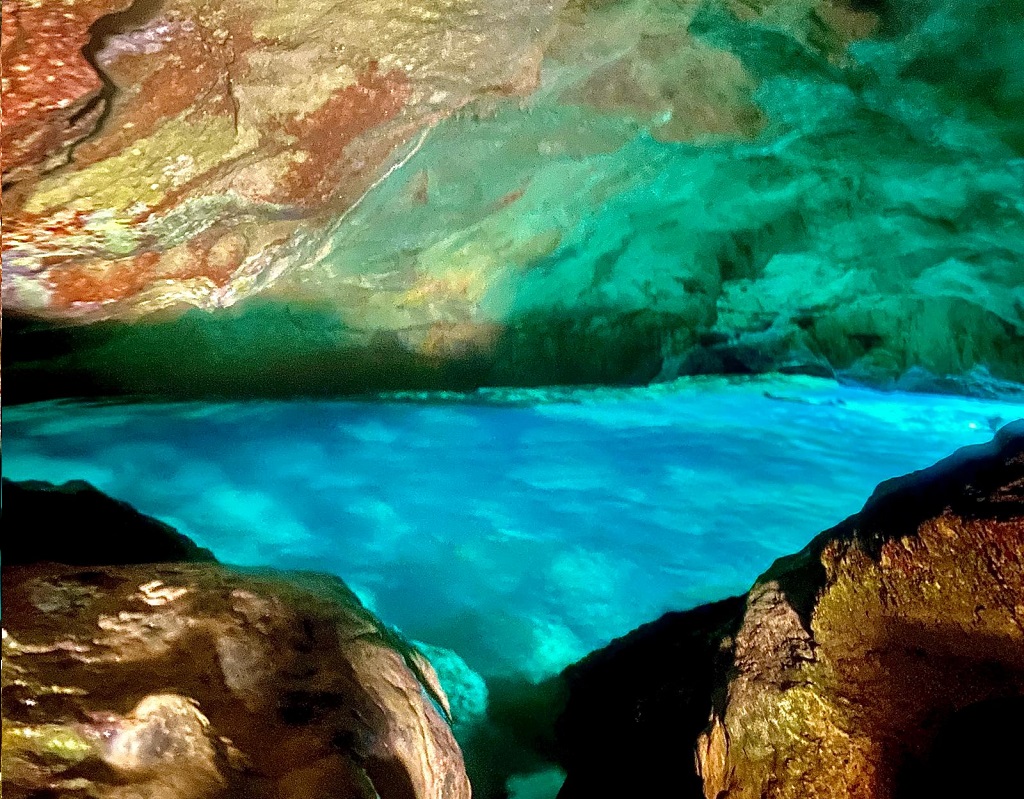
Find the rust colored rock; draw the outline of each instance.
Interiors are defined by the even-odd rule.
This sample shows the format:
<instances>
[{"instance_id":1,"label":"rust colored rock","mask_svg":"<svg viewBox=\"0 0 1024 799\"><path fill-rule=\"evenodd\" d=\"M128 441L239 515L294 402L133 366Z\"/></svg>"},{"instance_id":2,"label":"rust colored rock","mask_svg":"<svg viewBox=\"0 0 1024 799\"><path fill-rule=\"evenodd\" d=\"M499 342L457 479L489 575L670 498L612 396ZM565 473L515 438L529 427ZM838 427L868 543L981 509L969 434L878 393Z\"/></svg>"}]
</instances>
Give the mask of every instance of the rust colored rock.
<instances>
[{"instance_id":1,"label":"rust colored rock","mask_svg":"<svg viewBox=\"0 0 1024 799\"><path fill-rule=\"evenodd\" d=\"M82 320L143 317L165 309L221 308L268 286L285 268L317 262L338 220L403 158L399 148L454 111L482 97L531 91L522 74L537 71L541 52L537 43L550 23L555 5L536 0L510 11L498 0L479 0L455 7L442 3L262 3L249 0L173 0L136 6L89 29L101 16L128 6L127 0L82 0L4 1L4 166L7 212L4 240L4 299L10 309L34 315ZM207 252L205 239L232 241L225 251ZM103 84L98 69L109 87L104 100L93 105ZM87 44L95 68L80 53Z\"/></svg>"},{"instance_id":2,"label":"rust colored rock","mask_svg":"<svg viewBox=\"0 0 1024 799\"><path fill-rule=\"evenodd\" d=\"M395 116L408 101L410 92L407 78L397 70L381 75L375 63L354 84L336 90L319 109L299 119L294 119L285 124L284 130L295 138L295 147L304 155L284 178L279 198L299 203L322 202L335 192L340 182L337 170L354 139Z\"/></svg>"},{"instance_id":3,"label":"rust colored rock","mask_svg":"<svg viewBox=\"0 0 1024 799\"><path fill-rule=\"evenodd\" d=\"M305 574L240 574L212 562L108 566L5 562L3 569L3 779L8 798L46 795L167 799L234 797L249 799L314 799L332 797L396 799L469 799L470 791L460 752L440 708L447 704L433 673L420 655L377 621L337 578ZM115 511L124 526L127 508L92 499L94 511ZM19 517L8 517L7 535L18 535ZM154 523L140 516L140 534L152 534ZM82 495L65 489L58 497L69 503ZM58 539L47 557L62 559Z\"/></svg>"},{"instance_id":4,"label":"rust colored rock","mask_svg":"<svg viewBox=\"0 0 1024 799\"><path fill-rule=\"evenodd\" d=\"M131 0L86 0L82 2L50 2L32 3L19 0L4 0L2 7L2 43L0 49L3 77L2 169L5 183L61 164L66 160L70 147L92 131L103 111L103 102L98 98L103 81L81 51L90 39L89 27L103 16L123 10L131 4Z\"/></svg>"},{"instance_id":5,"label":"rust colored rock","mask_svg":"<svg viewBox=\"0 0 1024 799\"><path fill-rule=\"evenodd\" d=\"M818 537L802 553L778 561L744 597L684 613L672 614L616 642L566 672L572 698L559 724L569 778L561 799L590 795L597 784L676 785L678 795L719 799L895 799L907 797L999 796L1014 780L1011 770L1022 736L1019 726L1000 724L1016 717L1024 703L1024 422L1003 430L991 445L966 449L930 469L883 484L860 513Z\"/></svg>"}]
</instances>

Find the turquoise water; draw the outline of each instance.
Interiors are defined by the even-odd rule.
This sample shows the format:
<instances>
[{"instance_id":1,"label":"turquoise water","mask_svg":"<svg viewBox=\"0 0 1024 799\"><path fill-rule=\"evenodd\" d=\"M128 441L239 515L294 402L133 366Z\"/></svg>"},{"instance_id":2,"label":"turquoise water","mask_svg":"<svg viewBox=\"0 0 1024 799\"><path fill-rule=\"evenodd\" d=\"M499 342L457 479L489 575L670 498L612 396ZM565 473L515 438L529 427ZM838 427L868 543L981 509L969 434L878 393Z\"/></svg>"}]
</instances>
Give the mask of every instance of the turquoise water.
<instances>
[{"instance_id":1,"label":"turquoise water","mask_svg":"<svg viewBox=\"0 0 1024 799\"><path fill-rule=\"evenodd\" d=\"M331 571L341 576L386 620L416 639L457 651L476 671L489 676L519 674L538 679L658 614L743 591L775 558L801 548L813 535L856 511L881 480L921 468L967 444L985 442L1002 423L1024 416L1024 406L969 398L880 393L807 378L717 379L687 380L646 389L491 392L467 396L392 397L370 401L155 405L42 404L5 410L5 475L13 479L84 480L179 528L228 562Z\"/></svg>"}]
</instances>

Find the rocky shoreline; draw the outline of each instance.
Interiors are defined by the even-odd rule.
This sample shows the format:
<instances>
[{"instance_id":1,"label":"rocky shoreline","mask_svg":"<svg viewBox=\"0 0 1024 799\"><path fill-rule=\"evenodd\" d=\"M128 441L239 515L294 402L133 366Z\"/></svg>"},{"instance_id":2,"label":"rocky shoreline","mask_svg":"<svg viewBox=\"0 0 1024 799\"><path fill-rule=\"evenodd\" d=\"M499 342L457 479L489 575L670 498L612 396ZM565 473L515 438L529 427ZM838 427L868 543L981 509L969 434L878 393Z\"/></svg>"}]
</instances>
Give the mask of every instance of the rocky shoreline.
<instances>
[{"instance_id":1,"label":"rocky shoreline","mask_svg":"<svg viewBox=\"0 0 1024 799\"><path fill-rule=\"evenodd\" d=\"M412 799L468 799L470 791L460 750L449 728L447 699L428 660L368 612L340 580L325 575L238 571L224 566L176 532L85 485L14 484L4 481L8 501L3 572L3 779L8 798L41 796L176 799L208 797L350 797ZM116 545L127 565L113 565Z\"/></svg>"},{"instance_id":2,"label":"rocky shoreline","mask_svg":"<svg viewBox=\"0 0 1024 799\"><path fill-rule=\"evenodd\" d=\"M659 795L659 786L670 785L676 795L718 799L860 797L879 799L907 797L997 796L1013 782L1010 761L998 757L1020 745L1020 729L992 727L1018 708L1024 691L1024 423L1004 427L991 444L966 448L931 468L882 484L860 513L814 539L802 552L778 561L744 596L664 617L611 644L564 672L569 701L557 724L560 756L569 774L559 799L607 795Z\"/></svg>"},{"instance_id":3,"label":"rocky shoreline","mask_svg":"<svg viewBox=\"0 0 1024 799\"><path fill-rule=\"evenodd\" d=\"M602 648L542 686L522 686L492 699L483 739L561 762L568 775L559 799L672 793L710 799L769 797L890 797L996 795L1010 774L997 755L1019 745L1020 731L1002 732L972 759L961 748L1014 710L1024 696L1024 423L1013 423L989 444L966 448L933 467L881 485L861 512L814 539L803 551L780 560L743 596L667 615ZM289 797L348 796L455 799L471 795L462 754L449 727L447 699L427 658L365 610L339 579L321 575L239 571L223 566L171 529L83 484L6 483L8 553L4 566L4 779L9 797L42 795L117 797ZM86 537L83 522L101 533Z\"/></svg>"}]
</instances>

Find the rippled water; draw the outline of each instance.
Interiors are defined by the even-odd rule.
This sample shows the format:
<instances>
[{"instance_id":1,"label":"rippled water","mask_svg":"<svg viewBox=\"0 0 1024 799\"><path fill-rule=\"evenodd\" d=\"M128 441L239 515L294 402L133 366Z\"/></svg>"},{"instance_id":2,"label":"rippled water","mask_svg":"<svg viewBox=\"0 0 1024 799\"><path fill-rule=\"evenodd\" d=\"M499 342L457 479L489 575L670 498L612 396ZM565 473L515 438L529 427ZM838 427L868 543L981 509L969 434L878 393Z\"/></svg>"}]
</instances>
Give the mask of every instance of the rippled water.
<instances>
[{"instance_id":1,"label":"rippled water","mask_svg":"<svg viewBox=\"0 0 1024 799\"><path fill-rule=\"evenodd\" d=\"M656 615L742 591L777 557L801 548L813 535L856 511L881 480L926 466L964 445L988 440L999 425L1024 415L1024 405L953 397L880 393L803 377L750 380L689 380L647 389L492 392L467 396L392 397L372 401L159 405L49 404L11 408L4 413L5 475L14 479L84 480L172 524L229 562L327 570L343 577L383 618L417 639L455 650L474 668L487 675L520 673L537 679Z\"/></svg>"}]
</instances>

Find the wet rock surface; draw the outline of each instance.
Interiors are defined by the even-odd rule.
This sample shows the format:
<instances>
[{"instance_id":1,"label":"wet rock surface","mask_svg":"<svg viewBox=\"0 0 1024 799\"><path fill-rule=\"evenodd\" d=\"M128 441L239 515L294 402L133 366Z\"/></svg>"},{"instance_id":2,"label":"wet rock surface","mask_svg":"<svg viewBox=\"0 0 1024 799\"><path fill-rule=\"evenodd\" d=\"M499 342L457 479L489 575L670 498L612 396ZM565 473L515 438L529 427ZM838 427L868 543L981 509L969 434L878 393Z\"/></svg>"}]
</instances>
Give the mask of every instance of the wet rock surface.
<instances>
[{"instance_id":1,"label":"wet rock surface","mask_svg":"<svg viewBox=\"0 0 1024 799\"><path fill-rule=\"evenodd\" d=\"M1024 425L1005 427L991 444L968 448L927 470L882 484L862 512L819 536L801 553L778 561L743 597L667 616L630 634L566 671L569 700L558 726L562 760L569 774L560 798L657 793L668 784L676 795L717 799L863 797L872 799L1008 795L1016 779L1009 753L1022 743L1019 726L1004 723L1024 694Z\"/></svg>"},{"instance_id":2,"label":"wet rock surface","mask_svg":"<svg viewBox=\"0 0 1024 799\"><path fill-rule=\"evenodd\" d=\"M309 799L345 796L390 799L468 799L470 792L461 753L448 726L447 702L428 661L368 613L340 580L320 575L239 573L212 562L112 565L85 565L78 552L67 558L79 566L54 562L10 564L6 551L12 539L33 534L8 507L3 572L3 777L5 794L10 797L151 797L158 799L214 797ZM133 529L138 537L162 535L162 526L144 517ZM5 485L6 502L39 488ZM72 493L86 507L99 502L87 488ZM126 508L106 499L115 526ZM45 491L51 499L69 501L66 489ZM100 514L89 513L91 523L102 530ZM51 549L48 559L60 561L60 552ZM185 552L202 561L209 553Z\"/></svg>"},{"instance_id":3,"label":"wet rock surface","mask_svg":"<svg viewBox=\"0 0 1024 799\"><path fill-rule=\"evenodd\" d=\"M13 158L5 183L4 302L8 320L8 402L68 395L258 396L331 395L381 390L565 383L640 383L677 374L791 372L842 377L873 384L976 390L988 381L1022 381L1021 229L1020 2L797 0L638 0L502 3L494 0L322 3L181 0L120 6L7 0L3 24L68 16L64 50L85 44L85 58L50 63L29 22L4 54L5 87L49 142L34 156L28 128L5 127L4 152ZM31 79L49 86L36 106L27 101Z\"/></svg>"}]
</instances>

